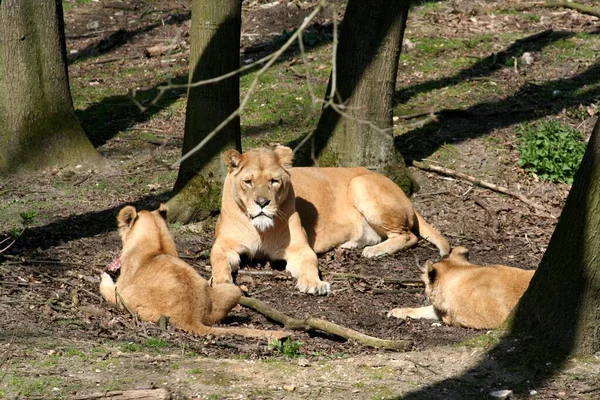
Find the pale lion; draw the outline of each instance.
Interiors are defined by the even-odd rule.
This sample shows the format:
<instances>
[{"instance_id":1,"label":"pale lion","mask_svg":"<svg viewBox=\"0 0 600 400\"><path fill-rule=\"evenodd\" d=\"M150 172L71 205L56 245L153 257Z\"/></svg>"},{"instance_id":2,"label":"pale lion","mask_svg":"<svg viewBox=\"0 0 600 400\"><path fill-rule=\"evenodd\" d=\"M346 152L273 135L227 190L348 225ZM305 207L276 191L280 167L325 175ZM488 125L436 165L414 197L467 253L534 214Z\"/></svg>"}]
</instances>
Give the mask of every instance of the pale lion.
<instances>
[{"instance_id":1,"label":"pale lion","mask_svg":"<svg viewBox=\"0 0 600 400\"><path fill-rule=\"evenodd\" d=\"M223 159L229 171L224 183L221 211L216 227L215 242L211 250L212 278L214 283L232 282L232 272L238 269L241 253L251 257L264 256L272 260L286 260L288 272L298 279L297 288L302 292L324 294L330 290L330 284L319 279L316 253L323 253L337 246L348 248L365 247L362 256L371 257L394 253L417 243L417 234L436 245L443 256L449 252L448 242L415 211L412 204L400 188L389 179L365 168L292 168L293 152L289 147L277 146L274 150L263 148L254 149L241 154L234 149L224 152Z\"/></svg>"},{"instance_id":2,"label":"pale lion","mask_svg":"<svg viewBox=\"0 0 600 400\"><path fill-rule=\"evenodd\" d=\"M120 258L120 266L116 263L121 272L115 284L112 279L105 271L102 275L99 291L106 301L114 305L124 306L129 310L136 313L142 320L156 322L162 315L168 316L171 323L176 327L195 334L232 335L277 339L290 336L282 331L263 331L254 329L213 327L212 325L221 321L239 301L241 294L240 289L231 283L212 287L193 268L178 257L175 245L166 223L166 206L162 204L159 209L152 212L146 211L137 212L133 206L126 206L118 214L118 225L123 247Z\"/></svg>"},{"instance_id":3,"label":"pale lion","mask_svg":"<svg viewBox=\"0 0 600 400\"><path fill-rule=\"evenodd\" d=\"M468 261L468 249L461 247L454 248L449 257L434 264L427 262L424 268L420 267L422 272L422 279L426 286L425 291L432 305L418 308L397 308L390 311L387 315L402 318L442 320L445 324L449 325L479 329L491 329L499 327L506 319L528 287L531 279L535 271L500 265L481 266L473 264Z\"/></svg>"}]
</instances>

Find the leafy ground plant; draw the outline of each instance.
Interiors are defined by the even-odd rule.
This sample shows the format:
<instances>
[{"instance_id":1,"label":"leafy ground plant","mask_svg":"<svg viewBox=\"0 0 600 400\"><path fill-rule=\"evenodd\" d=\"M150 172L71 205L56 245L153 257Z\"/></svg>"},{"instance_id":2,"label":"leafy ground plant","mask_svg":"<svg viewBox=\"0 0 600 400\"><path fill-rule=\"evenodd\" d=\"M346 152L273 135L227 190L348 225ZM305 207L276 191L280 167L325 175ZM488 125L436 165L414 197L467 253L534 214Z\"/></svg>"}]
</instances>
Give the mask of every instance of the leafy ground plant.
<instances>
[{"instance_id":1,"label":"leafy ground plant","mask_svg":"<svg viewBox=\"0 0 600 400\"><path fill-rule=\"evenodd\" d=\"M295 358L300 357L303 353L299 350L303 344L303 342L296 340L297 341L285 340L273 340L269 345L270 349L289 358Z\"/></svg>"},{"instance_id":2,"label":"leafy ground plant","mask_svg":"<svg viewBox=\"0 0 600 400\"><path fill-rule=\"evenodd\" d=\"M529 172L533 172L542 179L554 182L572 183L574 175L583 157L586 145L581 132L567 125L554 121L543 121L525 126L520 129L520 139L519 150L520 154L519 165Z\"/></svg>"}]
</instances>

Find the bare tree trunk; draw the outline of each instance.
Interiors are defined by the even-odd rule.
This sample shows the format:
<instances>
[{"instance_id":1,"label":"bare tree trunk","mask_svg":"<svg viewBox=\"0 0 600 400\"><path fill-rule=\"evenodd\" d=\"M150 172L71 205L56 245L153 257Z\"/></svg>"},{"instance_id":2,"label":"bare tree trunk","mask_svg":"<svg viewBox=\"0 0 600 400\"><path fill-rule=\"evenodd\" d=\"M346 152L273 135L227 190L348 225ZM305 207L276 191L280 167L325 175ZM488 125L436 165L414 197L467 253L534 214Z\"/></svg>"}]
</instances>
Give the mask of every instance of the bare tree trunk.
<instances>
[{"instance_id":1,"label":"bare tree trunk","mask_svg":"<svg viewBox=\"0 0 600 400\"><path fill-rule=\"evenodd\" d=\"M517 332L533 333L535 337L547 339L547 343L557 346L567 353L590 355L600 350L600 118L596 123L584 157L576 175L561 216L542 260L528 290L522 298L511 321L512 329Z\"/></svg>"},{"instance_id":2,"label":"bare tree trunk","mask_svg":"<svg viewBox=\"0 0 600 400\"><path fill-rule=\"evenodd\" d=\"M101 159L82 129L74 114L68 79L62 8L61 0L1 0L0 5L0 175L55 166L98 163Z\"/></svg>"},{"instance_id":3,"label":"bare tree trunk","mask_svg":"<svg viewBox=\"0 0 600 400\"><path fill-rule=\"evenodd\" d=\"M189 77L190 83L219 76L239 68L240 62L239 54L241 21L241 2L237 0L194 0L192 4L190 72ZM206 216L220 207L221 189L227 170L221 159L220 155L225 149L234 148L241 152L240 120L237 118L229 124L201 150L182 163L174 189L177 194L169 201L169 219L173 221L186 222ZM199 143L218 125L239 107L239 77L236 76L214 84L189 89L183 148L184 155Z\"/></svg>"},{"instance_id":4,"label":"bare tree trunk","mask_svg":"<svg viewBox=\"0 0 600 400\"><path fill-rule=\"evenodd\" d=\"M368 1L358 0L349 0L342 26L335 66L337 95L336 102L347 105L346 112L351 118L343 118L330 107L324 109L314 136L314 149L320 166L356 166L361 165L381 172L393 179L407 192L412 192L414 181L401 156L395 149L392 128L393 98L402 43L410 2L406 0L397 1L379 0ZM333 74L327 92L328 96L331 90ZM360 121L371 121L375 127Z\"/></svg>"}]
</instances>

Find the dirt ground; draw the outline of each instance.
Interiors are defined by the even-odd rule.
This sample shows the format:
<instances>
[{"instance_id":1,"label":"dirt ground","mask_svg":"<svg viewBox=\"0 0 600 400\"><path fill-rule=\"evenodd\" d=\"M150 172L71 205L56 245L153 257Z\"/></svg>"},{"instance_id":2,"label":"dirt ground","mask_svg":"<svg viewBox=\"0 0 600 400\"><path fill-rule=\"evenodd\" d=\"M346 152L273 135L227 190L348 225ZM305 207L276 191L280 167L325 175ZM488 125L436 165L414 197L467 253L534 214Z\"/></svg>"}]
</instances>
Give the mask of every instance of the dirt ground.
<instances>
[{"instance_id":1,"label":"dirt ground","mask_svg":"<svg viewBox=\"0 0 600 400\"><path fill-rule=\"evenodd\" d=\"M286 274L262 275L257 271L271 271L270 264L250 263L236 281L251 295L294 317L317 316L377 337L410 339L414 345L408 353L395 353L363 346L318 332L294 332L292 340L302 342L298 350L285 356L264 342L231 338L195 337L169 327L164 330L107 306L98 295L99 274L120 250L115 220L118 209L129 203L148 210L167 200L177 172L167 167L180 156L186 103L178 92L151 118L139 112L126 97L126 89L137 88L148 96L155 81L186 76L190 7L187 1L64 1L71 84L78 115L90 137L107 161L105 167L57 169L0 182L0 243L15 243L0 255L0 313L5 327L0 333L0 398L61 398L98 392L144 388L166 388L174 398L241 398L264 399L314 397L372 399L395 398L449 399L484 398L493 390L512 389L514 398L597 398L599 359L571 360L542 368L519 365L507 367L501 354L519 351L520 343L503 340L499 333L449 327L429 321L404 321L385 317L390 308L427 304L421 287L385 281L386 277L408 282L419 278L415 264L437 258L437 250L425 241L399 254L366 261L358 251L338 250L321 255L318 263L325 279L332 283L332 293L325 297L303 295L294 290L294 281ZM421 187L412 200L425 219L439 229L453 246L468 246L474 263L501 263L534 270L545 251L570 186L565 184L542 182L517 167L516 124L544 117L555 118L589 133L595 117L574 112L593 103L600 93L583 75L594 68L600 41L594 40L596 56L565 59L560 66L539 62L518 74L508 58L515 40L552 29L542 40L554 41L579 32L598 36L598 20L571 11L537 8L510 1L491 3L470 1L422 2L411 10L406 51L410 55L411 43L427 38L470 38L492 29L491 48L467 47L453 50L451 57L476 57L483 61L467 70L473 84L498 86L481 101L441 95L436 109L464 104L463 112L441 112L438 124L404 129L399 119L398 145L407 160L427 160L500 184L544 206L540 212L514 198L474 186L464 180L411 169ZM286 33L297 27L314 6L314 2L243 1L242 59L255 58L276 48ZM430 88L438 90L462 77L439 69L425 72L405 61L398 79L397 104L403 115L416 106L410 101ZM180 254L208 279L208 253L212 240L211 224L171 226ZM571 96L550 101L535 90L548 83L565 91L558 79L573 79L590 90L575 102ZM222 324L278 330L277 324L252 311L239 307ZM325 13L309 28L316 48L331 42L331 13ZM147 57L148 46L172 43L175 49L159 57ZM367 279L335 278L335 273L361 274ZM534 42L520 42L539 58ZM482 63L494 54L492 66ZM495 353L485 352L500 341ZM421 104L431 105L428 97Z\"/></svg>"}]
</instances>

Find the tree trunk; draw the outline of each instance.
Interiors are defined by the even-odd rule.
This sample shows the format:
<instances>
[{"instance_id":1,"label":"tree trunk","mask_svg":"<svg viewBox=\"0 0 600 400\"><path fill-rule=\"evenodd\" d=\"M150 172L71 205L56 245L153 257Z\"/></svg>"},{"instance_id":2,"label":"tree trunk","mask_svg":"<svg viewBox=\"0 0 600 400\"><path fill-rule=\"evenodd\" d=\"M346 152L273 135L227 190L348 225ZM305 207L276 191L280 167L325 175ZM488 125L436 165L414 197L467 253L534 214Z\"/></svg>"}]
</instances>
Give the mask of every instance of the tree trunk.
<instances>
[{"instance_id":1,"label":"tree trunk","mask_svg":"<svg viewBox=\"0 0 600 400\"><path fill-rule=\"evenodd\" d=\"M581 164L578 170L560 218L547 249L529 288L518 305L511 321L511 327L516 332L531 333L570 354L590 355L600 350L600 117L596 123Z\"/></svg>"},{"instance_id":2,"label":"tree trunk","mask_svg":"<svg viewBox=\"0 0 600 400\"><path fill-rule=\"evenodd\" d=\"M356 0L349 0L342 26L335 66L337 91L336 102L347 106L346 112L351 118L343 118L330 107L324 108L314 138L314 151L320 166L354 166L361 165L381 172L393 179L407 192L412 192L414 181L401 156L395 149L392 127L393 101L398 65L410 2L406 0L399 1L377 0L370 1ZM376 129L360 121L369 121L377 127ZM327 92L328 96L331 91L333 73Z\"/></svg>"},{"instance_id":3,"label":"tree trunk","mask_svg":"<svg viewBox=\"0 0 600 400\"><path fill-rule=\"evenodd\" d=\"M30 0L1 0L0 5L0 175L55 166L98 163L101 159L84 132L75 116L69 87L66 58L66 51L61 0L34 1Z\"/></svg>"},{"instance_id":4,"label":"tree trunk","mask_svg":"<svg viewBox=\"0 0 600 400\"><path fill-rule=\"evenodd\" d=\"M190 72L189 77L190 83L220 76L239 68L240 62L239 54L241 21L241 2L237 0L194 0L192 4ZM241 152L240 121L237 117L221 131L203 148L181 164L174 190L176 194L169 202L169 219L173 221L186 222L204 217L220 208L221 189L227 170L221 159L220 155L225 149L234 148ZM218 125L239 107L239 77L235 76L214 84L189 89L183 148L184 155L199 143Z\"/></svg>"}]
</instances>

